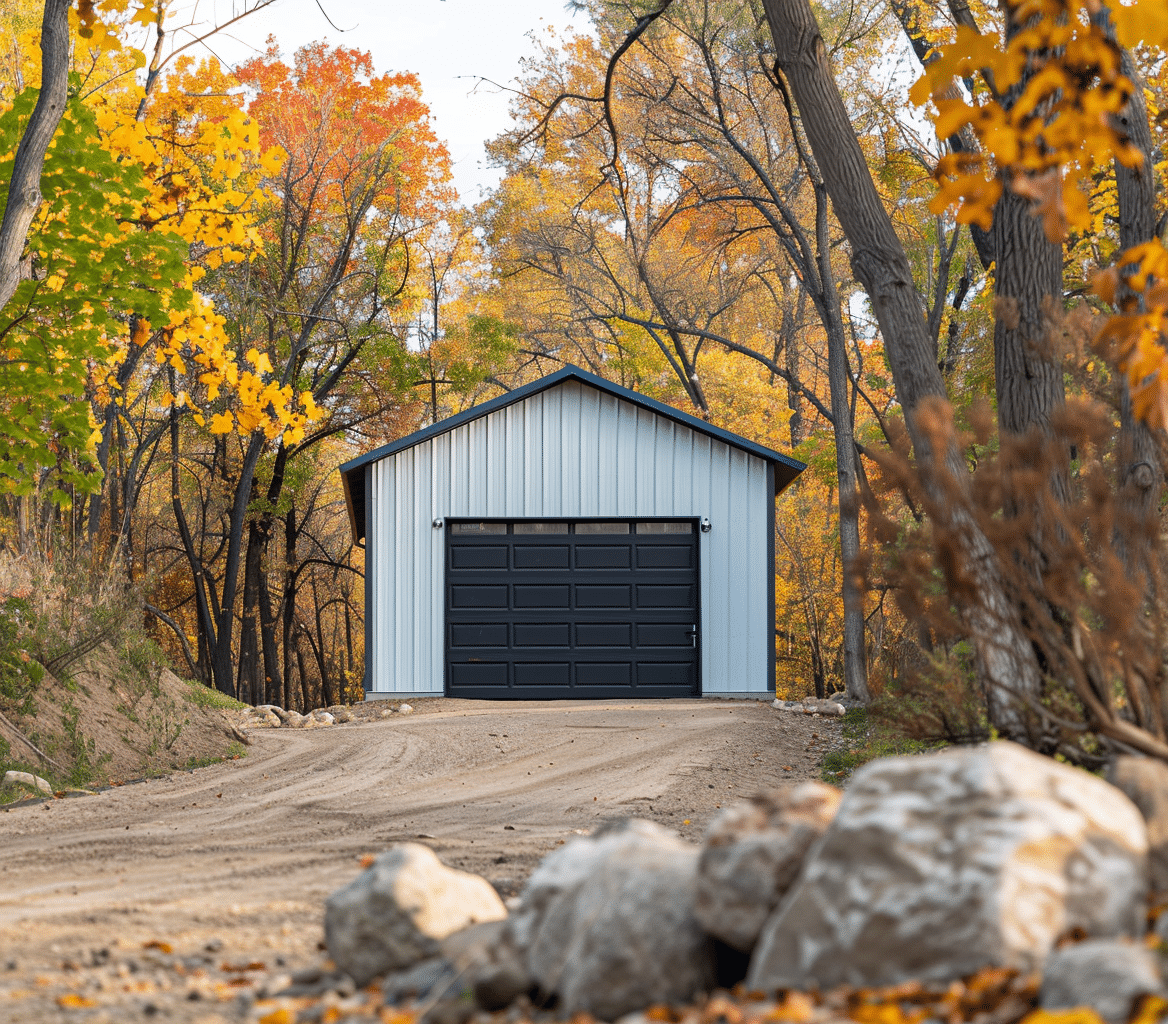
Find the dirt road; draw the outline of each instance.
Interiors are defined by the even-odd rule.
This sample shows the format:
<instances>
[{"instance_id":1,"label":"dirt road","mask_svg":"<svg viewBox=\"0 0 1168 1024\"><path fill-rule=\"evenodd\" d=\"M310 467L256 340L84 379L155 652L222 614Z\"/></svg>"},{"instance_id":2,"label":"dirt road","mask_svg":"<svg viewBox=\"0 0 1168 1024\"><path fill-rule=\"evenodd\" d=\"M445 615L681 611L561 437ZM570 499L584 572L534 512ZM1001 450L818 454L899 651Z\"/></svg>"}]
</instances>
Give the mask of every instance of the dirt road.
<instances>
[{"instance_id":1,"label":"dirt road","mask_svg":"<svg viewBox=\"0 0 1168 1024\"><path fill-rule=\"evenodd\" d=\"M19 807L0 814L0 1021L103 1020L165 1019L199 1021L248 1019L249 995L272 971L316 961L323 898L358 873L360 858L404 840L425 842L448 864L483 874L506 896L515 894L541 856L576 833L589 831L606 819L636 815L655 819L696 840L717 806L780 782L815 777L821 752L834 735L830 721L780 713L761 703L701 701L513 704L429 701L423 713L363 725L256 732L247 758L79 798ZM78 993L94 1007L69 1008L69 996ZM167 943L173 950L142 948L152 941Z\"/></svg>"}]
</instances>

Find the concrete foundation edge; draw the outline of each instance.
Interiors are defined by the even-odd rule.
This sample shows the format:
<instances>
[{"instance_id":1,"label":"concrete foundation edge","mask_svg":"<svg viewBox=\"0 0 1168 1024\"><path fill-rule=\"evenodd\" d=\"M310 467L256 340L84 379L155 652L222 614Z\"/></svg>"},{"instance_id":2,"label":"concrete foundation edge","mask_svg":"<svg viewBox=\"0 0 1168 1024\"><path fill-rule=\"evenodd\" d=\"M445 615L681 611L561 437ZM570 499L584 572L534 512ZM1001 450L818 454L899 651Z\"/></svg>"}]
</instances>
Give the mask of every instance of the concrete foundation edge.
<instances>
[{"instance_id":1,"label":"concrete foundation edge","mask_svg":"<svg viewBox=\"0 0 1168 1024\"><path fill-rule=\"evenodd\" d=\"M424 698L443 697L444 693L440 691L396 692L388 692L368 691L365 695L365 701L386 700L406 701L416 698ZM767 691L753 691L749 692L717 692L702 694L703 699L716 700L751 700L769 702L774 699L774 693Z\"/></svg>"}]
</instances>

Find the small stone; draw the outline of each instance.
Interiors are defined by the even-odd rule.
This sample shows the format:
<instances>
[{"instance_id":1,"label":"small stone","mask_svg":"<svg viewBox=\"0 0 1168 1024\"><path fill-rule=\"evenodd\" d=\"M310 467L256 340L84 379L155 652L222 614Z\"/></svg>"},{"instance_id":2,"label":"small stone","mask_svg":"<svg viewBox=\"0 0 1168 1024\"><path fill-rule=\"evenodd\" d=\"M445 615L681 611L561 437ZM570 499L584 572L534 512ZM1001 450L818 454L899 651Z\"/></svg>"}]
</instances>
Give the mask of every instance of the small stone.
<instances>
[{"instance_id":1,"label":"small stone","mask_svg":"<svg viewBox=\"0 0 1168 1024\"><path fill-rule=\"evenodd\" d=\"M1090 939L1053 952L1046 960L1040 996L1042 1008L1051 1011L1087 1006L1097 1011L1107 1024L1122 1024L1129 1020L1136 1001L1145 995L1162 993L1162 980L1155 956L1140 944L1111 939Z\"/></svg>"},{"instance_id":2,"label":"small stone","mask_svg":"<svg viewBox=\"0 0 1168 1024\"><path fill-rule=\"evenodd\" d=\"M439 941L473 923L505 919L507 910L489 882L479 876L446 867L429 848L414 842L394 846L347 886L333 893L326 902L325 921L326 946L335 964L362 986L386 971L408 969L421 960L439 955Z\"/></svg>"},{"instance_id":3,"label":"small stone","mask_svg":"<svg viewBox=\"0 0 1168 1024\"><path fill-rule=\"evenodd\" d=\"M445 957L440 956L425 960L406 970L388 973L380 982L386 1005L395 1005L409 998L421 1000L444 996L458 979L459 973Z\"/></svg>"},{"instance_id":4,"label":"small stone","mask_svg":"<svg viewBox=\"0 0 1168 1024\"><path fill-rule=\"evenodd\" d=\"M381 709L379 717L383 719L390 718L394 713L392 708Z\"/></svg>"},{"instance_id":5,"label":"small stone","mask_svg":"<svg viewBox=\"0 0 1168 1024\"><path fill-rule=\"evenodd\" d=\"M1168 895L1168 764L1155 759L1118 755L1108 768L1107 780L1127 795L1141 812L1147 825L1149 844L1149 873L1153 894Z\"/></svg>"},{"instance_id":6,"label":"small stone","mask_svg":"<svg viewBox=\"0 0 1168 1024\"><path fill-rule=\"evenodd\" d=\"M407 703L402 703L397 710L397 713L406 715L412 714L414 711L413 707Z\"/></svg>"},{"instance_id":7,"label":"small stone","mask_svg":"<svg viewBox=\"0 0 1168 1024\"><path fill-rule=\"evenodd\" d=\"M11 770L5 773L2 785L7 786L21 786L37 792L44 796L53 797L52 787L45 779L27 772Z\"/></svg>"}]
</instances>

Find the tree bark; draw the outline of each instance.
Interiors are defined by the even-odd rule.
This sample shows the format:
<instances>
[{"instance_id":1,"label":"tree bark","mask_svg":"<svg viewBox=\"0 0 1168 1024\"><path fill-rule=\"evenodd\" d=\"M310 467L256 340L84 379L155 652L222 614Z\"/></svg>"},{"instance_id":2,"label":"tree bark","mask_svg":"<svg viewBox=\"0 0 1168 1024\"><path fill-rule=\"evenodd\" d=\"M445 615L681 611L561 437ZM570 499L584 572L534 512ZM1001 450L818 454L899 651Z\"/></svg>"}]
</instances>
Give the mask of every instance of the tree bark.
<instances>
[{"instance_id":1,"label":"tree bark","mask_svg":"<svg viewBox=\"0 0 1168 1024\"><path fill-rule=\"evenodd\" d=\"M985 686L993 723L1006 737L1030 742L1027 715L1012 693L1038 694L1042 684L1038 663L1018 611L1008 595L998 554L974 519L968 500L969 474L950 432L930 431L930 424L937 425L947 396L913 280L911 268L877 192L829 66L826 49L808 0L763 0L775 46L777 66L789 84L838 219L851 245L851 268L866 291L877 318L937 529L949 537L962 563L957 568L969 582L970 596L962 610L975 650L979 677ZM933 451L933 437L944 450Z\"/></svg>"},{"instance_id":2,"label":"tree bark","mask_svg":"<svg viewBox=\"0 0 1168 1024\"><path fill-rule=\"evenodd\" d=\"M69 0L45 0L41 31L42 73L41 89L31 117L17 148L3 218L0 222L0 308L7 304L17 289L21 276L20 267L29 229L41 201L40 182L47 150L63 115L68 99L68 68L70 43L68 22Z\"/></svg>"},{"instance_id":3,"label":"tree bark","mask_svg":"<svg viewBox=\"0 0 1168 1024\"><path fill-rule=\"evenodd\" d=\"M825 299L829 392L834 423L833 428L837 465L841 555L843 622L843 676L846 695L851 700L866 704L870 702L865 637L864 596L858 573L861 544L859 518L860 508L856 462L857 458L846 351L846 339L832 267L828 227L826 187L821 182L816 183L816 229L820 284Z\"/></svg>"},{"instance_id":4,"label":"tree bark","mask_svg":"<svg viewBox=\"0 0 1168 1024\"><path fill-rule=\"evenodd\" d=\"M1133 415L1130 387L1125 377L1120 375L1120 427L1119 498L1124 527L1117 538L1118 551L1130 575L1144 574L1147 588L1152 577L1150 562L1152 537L1158 528L1157 507L1164 480L1156 443L1148 427ZM1114 162L1117 184L1121 249L1126 250L1155 238L1157 224L1154 168L1152 163L1153 143L1142 79L1129 53L1125 49L1121 55L1121 71L1133 84L1133 92L1127 105L1115 119L1114 124L1145 157L1138 167L1129 167L1118 161ZM1114 41L1114 30L1106 6L1094 18Z\"/></svg>"}]
</instances>

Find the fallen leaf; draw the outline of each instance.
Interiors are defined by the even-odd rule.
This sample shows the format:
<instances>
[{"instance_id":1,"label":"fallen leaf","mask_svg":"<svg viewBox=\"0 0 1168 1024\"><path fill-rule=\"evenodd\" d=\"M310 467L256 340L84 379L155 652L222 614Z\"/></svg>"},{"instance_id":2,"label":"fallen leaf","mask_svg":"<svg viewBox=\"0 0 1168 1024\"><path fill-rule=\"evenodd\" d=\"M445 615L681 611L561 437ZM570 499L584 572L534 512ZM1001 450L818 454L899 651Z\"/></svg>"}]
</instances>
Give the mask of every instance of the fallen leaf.
<instances>
[{"instance_id":1,"label":"fallen leaf","mask_svg":"<svg viewBox=\"0 0 1168 1024\"><path fill-rule=\"evenodd\" d=\"M143 949L156 949L165 954L170 954L173 950L172 946L165 942L158 940L151 940L143 944Z\"/></svg>"},{"instance_id":2,"label":"fallen leaf","mask_svg":"<svg viewBox=\"0 0 1168 1024\"><path fill-rule=\"evenodd\" d=\"M69 993L56 998L57 1003L60 1007L73 1009L82 1008L90 1008L97 1005L95 1000L75 993Z\"/></svg>"}]
</instances>

